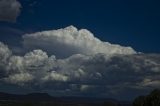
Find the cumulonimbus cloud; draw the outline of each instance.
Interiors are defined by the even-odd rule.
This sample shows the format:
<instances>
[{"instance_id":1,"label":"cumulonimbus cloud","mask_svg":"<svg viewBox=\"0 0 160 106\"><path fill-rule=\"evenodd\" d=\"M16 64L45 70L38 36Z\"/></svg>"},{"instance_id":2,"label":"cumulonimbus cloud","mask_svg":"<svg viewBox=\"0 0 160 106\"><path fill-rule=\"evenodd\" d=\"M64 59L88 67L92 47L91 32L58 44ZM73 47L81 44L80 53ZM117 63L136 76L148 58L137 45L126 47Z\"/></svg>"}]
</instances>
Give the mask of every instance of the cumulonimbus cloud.
<instances>
[{"instance_id":1,"label":"cumulonimbus cloud","mask_svg":"<svg viewBox=\"0 0 160 106\"><path fill-rule=\"evenodd\" d=\"M152 54L136 53L132 48L128 48L103 42L94 37L91 33L86 30L83 32L79 31L73 27L67 27L67 29L62 29L46 32L40 32L32 34L28 34L23 36L24 40L24 45L32 51L27 52L23 55L19 56L13 54L6 44L0 43L0 83L18 86L22 88L27 88L28 86L31 90L35 90L34 89L56 95L63 95L97 96L112 97L122 98L120 97L128 98L128 96L133 97L139 95L141 91L144 93L151 89L160 88L160 54ZM59 52L63 58L57 58ZM72 49L77 52L71 52L71 48ZM67 52L70 53L66 55L62 55ZM64 47L58 45L62 45L63 42ZM62 50L58 52L56 49ZM108 50L103 50L102 48L106 49ZM33 48L30 47L33 46Z\"/></svg>"},{"instance_id":2,"label":"cumulonimbus cloud","mask_svg":"<svg viewBox=\"0 0 160 106\"><path fill-rule=\"evenodd\" d=\"M57 59L54 55L49 57L46 53L41 50L35 50L31 52L27 53L23 56L6 55L11 53L6 49L8 53L4 54L0 54L4 56L5 64L1 65L5 70L3 70L3 74L0 75L1 80L0 81L7 84L13 84L19 86L24 87L28 86L32 88L37 87L42 91L55 94L62 92L65 94L69 93L71 95L86 95L107 96L113 96L121 97L121 93L125 98L126 91L130 89L130 92L145 91L149 89L152 89L156 87L160 87L159 79L160 77L160 62L159 60L160 56L155 54L145 55L146 54L126 55L119 55L108 58L108 56L104 54L99 54L87 56L86 55L78 54L72 56L64 59ZM136 92L135 95L139 95ZM6 45L2 47L7 47Z\"/></svg>"},{"instance_id":3,"label":"cumulonimbus cloud","mask_svg":"<svg viewBox=\"0 0 160 106\"><path fill-rule=\"evenodd\" d=\"M21 6L20 2L16 0L0 0L0 21L2 21L15 22L20 13L21 9L20 11Z\"/></svg>"},{"instance_id":4,"label":"cumulonimbus cloud","mask_svg":"<svg viewBox=\"0 0 160 106\"><path fill-rule=\"evenodd\" d=\"M46 51L51 54L55 54L58 57L62 58L70 56L74 54L81 54L88 55L100 53L103 53L107 55L120 54L135 54L136 52L130 47L124 47L119 45L111 44L108 42L104 42L95 37L94 36L91 32L85 29L78 30L77 28L73 26L70 26L63 29L54 30L48 31L39 32L31 34L27 34L23 36L24 42L23 42L25 47L30 50L34 50L36 48L42 49L42 50ZM65 50L65 54L64 52Z\"/></svg>"}]
</instances>

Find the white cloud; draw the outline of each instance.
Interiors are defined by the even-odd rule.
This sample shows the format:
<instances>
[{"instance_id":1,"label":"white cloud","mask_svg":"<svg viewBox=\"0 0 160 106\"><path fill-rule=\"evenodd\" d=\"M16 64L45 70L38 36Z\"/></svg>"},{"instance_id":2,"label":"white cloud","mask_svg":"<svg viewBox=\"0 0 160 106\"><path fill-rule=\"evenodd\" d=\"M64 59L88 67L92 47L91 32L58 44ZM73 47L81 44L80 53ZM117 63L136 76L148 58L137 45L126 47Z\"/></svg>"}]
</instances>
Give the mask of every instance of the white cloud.
<instances>
[{"instance_id":1,"label":"white cloud","mask_svg":"<svg viewBox=\"0 0 160 106\"><path fill-rule=\"evenodd\" d=\"M24 67L25 69L24 64L23 60L24 62L23 57L17 56L13 56L9 59L8 63L7 67L8 65L7 69L8 67L8 70L13 70L10 72L21 72L25 70Z\"/></svg>"},{"instance_id":2,"label":"white cloud","mask_svg":"<svg viewBox=\"0 0 160 106\"><path fill-rule=\"evenodd\" d=\"M23 87L28 86L32 88L37 87L43 91L48 91L48 93L57 93L61 91L64 93L70 92L70 95L78 94L79 95L88 95L105 96L109 96L113 95L119 97L123 94L125 97L126 91L130 90L130 92L135 92L140 90L145 91L148 87L152 88L159 87L160 84L158 80L160 76L160 72L153 70L154 67L156 67L156 70L160 70L160 66L159 55L150 54L150 55L145 54L123 55L118 55L108 58L108 56L104 54L97 54L88 56L80 54L76 54L67 58L63 59L57 59L53 55L49 57L44 51L40 50L34 50L34 51L27 53L23 56L16 56L12 55L5 61L8 61L8 65L3 66L5 67L9 67L6 75L1 78L2 83L13 84ZM8 47L5 44L4 47Z\"/></svg>"},{"instance_id":3,"label":"white cloud","mask_svg":"<svg viewBox=\"0 0 160 106\"><path fill-rule=\"evenodd\" d=\"M7 47L9 46L7 46L1 42L0 43L0 60L1 62L5 62L10 55L12 54L9 48Z\"/></svg>"},{"instance_id":4,"label":"white cloud","mask_svg":"<svg viewBox=\"0 0 160 106\"><path fill-rule=\"evenodd\" d=\"M32 52L30 52L25 55L24 58L25 62L24 60L25 63L23 63L27 66L25 67L36 67L43 66L44 65L46 60L48 59L48 55L44 52L41 50L35 50Z\"/></svg>"},{"instance_id":5,"label":"white cloud","mask_svg":"<svg viewBox=\"0 0 160 106\"><path fill-rule=\"evenodd\" d=\"M39 32L31 34L27 34L23 36L24 42L23 42L25 47L31 50L37 49L41 49L48 52L48 53L56 55L58 57L66 57L70 56L74 54L81 54L88 55L100 53L103 53L107 55L120 54L135 54L136 52L130 47L124 47L119 45L111 44L107 42L104 42L95 37L94 36L91 32L85 29L77 30L74 26L70 26L63 29L54 30L48 31Z\"/></svg>"},{"instance_id":6,"label":"white cloud","mask_svg":"<svg viewBox=\"0 0 160 106\"><path fill-rule=\"evenodd\" d=\"M42 80L47 81L62 81L66 82L68 80L68 76L66 76L62 74L60 74L54 71L50 72L52 73L47 73L49 74L45 76Z\"/></svg>"},{"instance_id":7,"label":"white cloud","mask_svg":"<svg viewBox=\"0 0 160 106\"><path fill-rule=\"evenodd\" d=\"M156 79L152 78L148 79L150 78L147 78L143 80L140 84L146 87L151 87L160 88L160 79Z\"/></svg>"},{"instance_id":8,"label":"white cloud","mask_svg":"<svg viewBox=\"0 0 160 106\"><path fill-rule=\"evenodd\" d=\"M158 80L160 80L160 54L138 54L131 48L127 48L122 46L110 44L99 40L92 35L89 31L85 30L78 30L74 27L71 26L66 28L52 31L39 32L34 34L28 34L23 36L24 40L24 46L32 50L28 52L23 55L19 56L14 55L11 50L7 46L0 42L0 67L4 67L0 71L0 82L8 84L13 84L20 87L29 87L37 90L44 91L58 95L63 93L63 95L66 93L70 95L79 95L106 96L113 97L111 96L121 97L122 95L127 98L128 94L131 94L132 97L140 93L139 90L144 92L149 89L159 87L160 83ZM62 58L56 58L57 56ZM62 54L69 53L66 55Z\"/></svg>"},{"instance_id":9,"label":"white cloud","mask_svg":"<svg viewBox=\"0 0 160 106\"><path fill-rule=\"evenodd\" d=\"M0 21L4 21L15 22L20 13L20 10L21 6L20 2L19 2L16 0L0 0Z\"/></svg>"},{"instance_id":10,"label":"white cloud","mask_svg":"<svg viewBox=\"0 0 160 106\"><path fill-rule=\"evenodd\" d=\"M80 88L81 91L84 92L90 89L92 87L89 85L81 85Z\"/></svg>"},{"instance_id":11,"label":"white cloud","mask_svg":"<svg viewBox=\"0 0 160 106\"><path fill-rule=\"evenodd\" d=\"M8 61L7 61L11 55L12 53L10 49L9 50L8 46L4 45L1 41L0 43L0 74L3 73L4 74L5 73L4 70L6 70L7 66L6 68L6 64L8 64Z\"/></svg>"},{"instance_id":12,"label":"white cloud","mask_svg":"<svg viewBox=\"0 0 160 106\"><path fill-rule=\"evenodd\" d=\"M9 77L8 78L4 78L5 81L13 84L24 85L25 82L28 82L33 80L33 76L31 74L27 73L21 73L17 74L9 75Z\"/></svg>"}]
</instances>

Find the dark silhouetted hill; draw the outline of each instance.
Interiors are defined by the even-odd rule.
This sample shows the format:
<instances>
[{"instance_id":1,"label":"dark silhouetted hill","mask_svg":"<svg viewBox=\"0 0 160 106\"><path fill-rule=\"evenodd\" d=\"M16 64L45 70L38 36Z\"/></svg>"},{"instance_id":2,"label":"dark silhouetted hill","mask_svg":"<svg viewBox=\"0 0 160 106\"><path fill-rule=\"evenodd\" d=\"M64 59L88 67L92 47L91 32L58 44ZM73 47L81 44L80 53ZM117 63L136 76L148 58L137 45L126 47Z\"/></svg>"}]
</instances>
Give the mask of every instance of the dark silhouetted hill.
<instances>
[{"instance_id":1,"label":"dark silhouetted hill","mask_svg":"<svg viewBox=\"0 0 160 106\"><path fill-rule=\"evenodd\" d=\"M149 95L145 96L140 96L135 99L133 103L133 106L160 106L160 90L158 89L156 89L152 91Z\"/></svg>"},{"instance_id":2,"label":"dark silhouetted hill","mask_svg":"<svg viewBox=\"0 0 160 106\"><path fill-rule=\"evenodd\" d=\"M0 92L0 100L7 100L22 101L50 101L57 100L57 99L51 96L46 93L33 93L25 95L10 94L6 93Z\"/></svg>"},{"instance_id":3,"label":"dark silhouetted hill","mask_svg":"<svg viewBox=\"0 0 160 106\"><path fill-rule=\"evenodd\" d=\"M24 95L12 94L11 94L0 92L0 106L130 106L130 104L126 102L119 102L118 100L112 99L101 98L87 97L53 97L46 93L33 93Z\"/></svg>"}]
</instances>

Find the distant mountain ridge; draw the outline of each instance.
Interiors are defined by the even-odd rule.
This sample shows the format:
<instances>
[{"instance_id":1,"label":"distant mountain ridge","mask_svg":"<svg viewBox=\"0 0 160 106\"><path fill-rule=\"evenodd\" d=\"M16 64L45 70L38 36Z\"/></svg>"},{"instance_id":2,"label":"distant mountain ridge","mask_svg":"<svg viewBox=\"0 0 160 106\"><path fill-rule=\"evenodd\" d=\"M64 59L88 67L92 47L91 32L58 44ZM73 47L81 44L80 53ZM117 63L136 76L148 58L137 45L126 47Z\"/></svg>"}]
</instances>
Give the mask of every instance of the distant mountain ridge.
<instances>
[{"instance_id":1,"label":"distant mountain ridge","mask_svg":"<svg viewBox=\"0 0 160 106\"><path fill-rule=\"evenodd\" d=\"M21 100L30 101L34 100L34 101L38 100L39 102L39 100L46 101L50 101L55 100L57 99L53 97L46 93L33 93L22 95L16 94L12 94L1 92L0 93L0 100L16 100L20 101Z\"/></svg>"},{"instance_id":2,"label":"distant mountain ridge","mask_svg":"<svg viewBox=\"0 0 160 106\"><path fill-rule=\"evenodd\" d=\"M80 104L78 103L87 104L91 104L96 106L98 106L94 104L101 104L110 102L113 103L120 104L118 103L123 104L129 104L129 102L121 102L117 100L108 98L103 98L87 97L54 97L46 93L38 93L22 94L24 95L20 94L10 94L8 93L0 92L0 102L4 101L8 102L6 101L12 102L16 101L17 102L42 102L55 103L74 104ZM125 106L131 106L129 105L122 105Z\"/></svg>"},{"instance_id":3,"label":"distant mountain ridge","mask_svg":"<svg viewBox=\"0 0 160 106\"><path fill-rule=\"evenodd\" d=\"M68 96L60 97L54 97L50 95L47 93L37 93L21 94L12 94L1 92L0 93L0 100L30 100L28 101L32 100L36 101L36 100L40 101L38 100L45 101L53 101L58 100L67 101L71 102L69 101L82 101L87 102L91 101L94 102L96 101L92 101L96 99L98 101L96 102L109 101L114 101L118 102L117 100L109 98L103 98L87 97L76 97L72 96L66 97Z\"/></svg>"}]
</instances>

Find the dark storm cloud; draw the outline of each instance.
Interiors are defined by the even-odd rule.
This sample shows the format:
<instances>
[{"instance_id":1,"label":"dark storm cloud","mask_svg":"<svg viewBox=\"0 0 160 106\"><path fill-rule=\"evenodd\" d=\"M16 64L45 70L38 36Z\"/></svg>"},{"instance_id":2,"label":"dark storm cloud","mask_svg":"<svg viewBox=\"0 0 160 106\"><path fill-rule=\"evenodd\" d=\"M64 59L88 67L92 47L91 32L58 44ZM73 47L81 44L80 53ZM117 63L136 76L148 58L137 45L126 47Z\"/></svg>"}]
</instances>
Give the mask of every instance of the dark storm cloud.
<instances>
[{"instance_id":1,"label":"dark storm cloud","mask_svg":"<svg viewBox=\"0 0 160 106\"><path fill-rule=\"evenodd\" d=\"M0 0L0 21L2 21L15 22L20 13L21 9L20 11L21 6L20 2L16 0Z\"/></svg>"}]
</instances>

